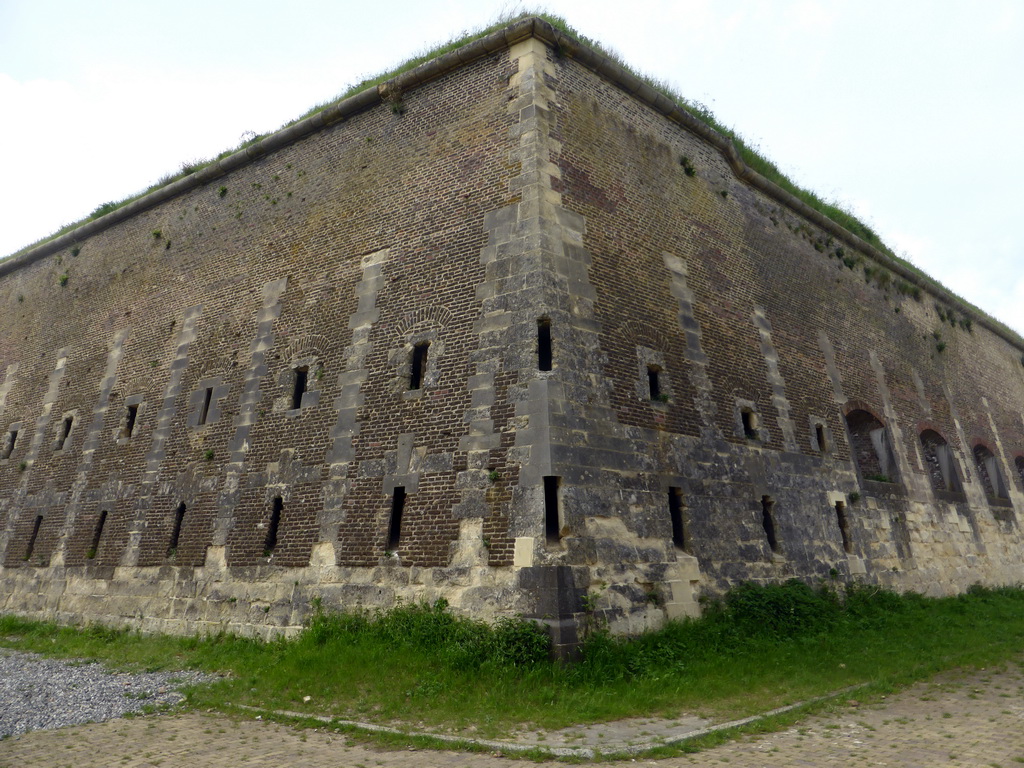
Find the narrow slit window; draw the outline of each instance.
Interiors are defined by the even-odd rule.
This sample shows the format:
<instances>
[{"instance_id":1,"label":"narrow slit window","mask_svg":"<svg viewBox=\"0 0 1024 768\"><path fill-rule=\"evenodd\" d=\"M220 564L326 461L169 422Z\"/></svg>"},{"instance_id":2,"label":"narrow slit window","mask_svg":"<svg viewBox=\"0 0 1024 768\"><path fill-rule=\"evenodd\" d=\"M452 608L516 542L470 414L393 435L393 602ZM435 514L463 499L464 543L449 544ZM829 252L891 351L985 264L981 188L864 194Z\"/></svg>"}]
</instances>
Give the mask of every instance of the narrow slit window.
<instances>
[{"instance_id":1,"label":"narrow slit window","mask_svg":"<svg viewBox=\"0 0 1024 768\"><path fill-rule=\"evenodd\" d=\"M648 366L647 373L649 392L649 396L652 401L660 401L662 397L660 377L661 371L657 366Z\"/></svg>"},{"instance_id":2,"label":"narrow slit window","mask_svg":"<svg viewBox=\"0 0 1024 768\"><path fill-rule=\"evenodd\" d=\"M547 476L543 477L544 487L545 529L546 542L550 544L557 544L561 538L561 527L559 517L559 494L560 478L556 476Z\"/></svg>"},{"instance_id":3,"label":"narrow slit window","mask_svg":"<svg viewBox=\"0 0 1024 768\"><path fill-rule=\"evenodd\" d=\"M307 390L308 384L308 367L305 366L294 369L294 386L292 396L292 411L301 408L302 398Z\"/></svg>"},{"instance_id":4,"label":"narrow slit window","mask_svg":"<svg viewBox=\"0 0 1024 768\"><path fill-rule=\"evenodd\" d=\"M670 487L668 494L668 499L672 530L672 537L674 545L680 550L687 551L689 544L687 534L686 520L684 518L684 510L683 497L681 489L676 487Z\"/></svg>"},{"instance_id":5,"label":"narrow slit window","mask_svg":"<svg viewBox=\"0 0 1024 768\"><path fill-rule=\"evenodd\" d=\"M35 519L32 532L29 539L24 560L29 560L32 556L40 528L43 521L43 516L39 515Z\"/></svg>"},{"instance_id":6,"label":"narrow slit window","mask_svg":"<svg viewBox=\"0 0 1024 768\"><path fill-rule=\"evenodd\" d=\"M213 388L208 386L205 390L203 403L199 414L198 425L205 425L208 419L209 411L212 401Z\"/></svg>"},{"instance_id":7,"label":"narrow slit window","mask_svg":"<svg viewBox=\"0 0 1024 768\"><path fill-rule=\"evenodd\" d=\"M779 549L774 518L774 500L769 496L762 496L761 504L762 506L762 523L765 535L770 548L773 553L778 553Z\"/></svg>"},{"instance_id":8,"label":"narrow slit window","mask_svg":"<svg viewBox=\"0 0 1024 768\"><path fill-rule=\"evenodd\" d=\"M417 390L422 388L427 365L429 342L422 342L414 346L412 352L410 379L410 390Z\"/></svg>"},{"instance_id":9,"label":"narrow slit window","mask_svg":"<svg viewBox=\"0 0 1024 768\"><path fill-rule=\"evenodd\" d=\"M547 319L540 319L538 322L538 369L541 371L551 371L553 362L551 332L551 322Z\"/></svg>"},{"instance_id":10,"label":"narrow slit window","mask_svg":"<svg viewBox=\"0 0 1024 768\"><path fill-rule=\"evenodd\" d=\"M841 501L835 503L835 509L837 521L841 536L843 549L847 553L852 552L848 520L846 514L845 503Z\"/></svg>"},{"instance_id":11,"label":"narrow slit window","mask_svg":"<svg viewBox=\"0 0 1024 768\"><path fill-rule=\"evenodd\" d=\"M818 451L822 453L828 453L828 448L825 430L823 424L815 424L815 435Z\"/></svg>"},{"instance_id":12,"label":"narrow slit window","mask_svg":"<svg viewBox=\"0 0 1024 768\"><path fill-rule=\"evenodd\" d=\"M176 509L174 523L168 549L167 557L172 557L176 555L179 543L182 526L186 512L186 504L182 501Z\"/></svg>"},{"instance_id":13,"label":"narrow slit window","mask_svg":"<svg viewBox=\"0 0 1024 768\"><path fill-rule=\"evenodd\" d=\"M57 450L62 450L65 446L70 434L73 424L73 417L68 416L63 419L57 446Z\"/></svg>"},{"instance_id":14,"label":"narrow slit window","mask_svg":"<svg viewBox=\"0 0 1024 768\"><path fill-rule=\"evenodd\" d=\"M406 492L404 487L396 487L393 492L388 534L388 538L387 549L392 552L398 548L401 538L401 527L406 497Z\"/></svg>"},{"instance_id":15,"label":"narrow slit window","mask_svg":"<svg viewBox=\"0 0 1024 768\"><path fill-rule=\"evenodd\" d=\"M756 416L751 410L743 410L741 413L742 425L744 436L749 439L758 439L757 429Z\"/></svg>"},{"instance_id":16,"label":"narrow slit window","mask_svg":"<svg viewBox=\"0 0 1024 768\"><path fill-rule=\"evenodd\" d=\"M264 543L264 555L268 556L273 553L277 546L278 542L278 536L281 516L283 509L283 499L280 497L275 497L273 501L272 509L266 537Z\"/></svg>"},{"instance_id":17,"label":"narrow slit window","mask_svg":"<svg viewBox=\"0 0 1024 768\"><path fill-rule=\"evenodd\" d=\"M11 429L8 433L6 437L0 458L6 459L10 457L13 452L19 433L18 429Z\"/></svg>"},{"instance_id":18,"label":"narrow slit window","mask_svg":"<svg viewBox=\"0 0 1024 768\"><path fill-rule=\"evenodd\" d=\"M103 531L108 514L108 511L104 510L101 512L94 529L91 545L86 554L86 559L93 559L96 557L100 544Z\"/></svg>"},{"instance_id":19,"label":"narrow slit window","mask_svg":"<svg viewBox=\"0 0 1024 768\"><path fill-rule=\"evenodd\" d=\"M124 427L122 431L122 437L128 438L132 437L136 424L139 406L137 405L128 405L126 408L125 420Z\"/></svg>"}]
</instances>

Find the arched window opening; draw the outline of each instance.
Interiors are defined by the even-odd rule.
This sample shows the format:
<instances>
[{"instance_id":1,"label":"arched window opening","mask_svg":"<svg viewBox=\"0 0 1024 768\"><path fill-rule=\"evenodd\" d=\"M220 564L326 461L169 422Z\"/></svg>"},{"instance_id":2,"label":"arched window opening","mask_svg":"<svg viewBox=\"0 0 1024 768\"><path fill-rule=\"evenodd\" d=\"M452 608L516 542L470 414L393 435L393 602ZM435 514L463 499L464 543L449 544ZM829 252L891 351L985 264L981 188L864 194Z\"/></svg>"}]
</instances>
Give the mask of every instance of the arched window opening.
<instances>
[{"instance_id":1,"label":"arched window opening","mask_svg":"<svg viewBox=\"0 0 1024 768\"><path fill-rule=\"evenodd\" d=\"M846 417L846 422L858 468L864 480L893 483L897 482L897 473L896 464L887 429L876 417L864 410L853 410Z\"/></svg>"},{"instance_id":2,"label":"arched window opening","mask_svg":"<svg viewBox=\"0 0 1024 768\"><path fill-rule=\"evenodd\" d=\"M930 478L933 490L937 491L962 492L962 486L956 468L955 460L951 450L945 439L937 432L929 429L921 433L920 438L925 466Z\"/></svg>"},{"instance_id":3,"label":"arched window opening","mask_svg":"<svg viewBox=\"0 0 1024 768\"><path fill-rule=\"evenodd\" d=\"M980 444L975 446L973 451L976 469L986 494L989 498L1002 499L1008 499L1009 495L1006 484L999 467L997 459L988 448Z\"/></svg>"}]
</instances>

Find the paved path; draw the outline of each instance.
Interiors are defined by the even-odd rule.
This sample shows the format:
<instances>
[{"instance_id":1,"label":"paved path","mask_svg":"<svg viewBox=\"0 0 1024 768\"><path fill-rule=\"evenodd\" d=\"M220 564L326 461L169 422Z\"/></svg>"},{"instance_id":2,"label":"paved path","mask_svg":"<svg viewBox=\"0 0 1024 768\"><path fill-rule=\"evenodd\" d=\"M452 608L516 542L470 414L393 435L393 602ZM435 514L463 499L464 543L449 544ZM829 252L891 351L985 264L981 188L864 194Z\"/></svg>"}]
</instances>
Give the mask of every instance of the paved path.
<instances>
[{"instance_id":1,"label":"paved path","mask_svg":"<svg viewBox=\"0 0 1024 768\"><path fill-rule=\"evenodd\" d=\"M636 764L662 767L724 765L734 768L820 766L888 766L894 768L935 768L939 766L985 766L989 768L1015 768L1024 764L1024 665L1018 663L1001 670L948 674L870 706L847 707L838 712L811 718L791 730L740 740L693 755L657 761L638 759ZM219 715L191 713L155 716L32 733L0 742L0 768L157 768L254 768L316 765L320 768L463 768L487 768L520 765L496 755L414 750L387 750L353 744L343 735L307 730L297 730L248 718L238 720Z\"/></svg>"}]
</instances>

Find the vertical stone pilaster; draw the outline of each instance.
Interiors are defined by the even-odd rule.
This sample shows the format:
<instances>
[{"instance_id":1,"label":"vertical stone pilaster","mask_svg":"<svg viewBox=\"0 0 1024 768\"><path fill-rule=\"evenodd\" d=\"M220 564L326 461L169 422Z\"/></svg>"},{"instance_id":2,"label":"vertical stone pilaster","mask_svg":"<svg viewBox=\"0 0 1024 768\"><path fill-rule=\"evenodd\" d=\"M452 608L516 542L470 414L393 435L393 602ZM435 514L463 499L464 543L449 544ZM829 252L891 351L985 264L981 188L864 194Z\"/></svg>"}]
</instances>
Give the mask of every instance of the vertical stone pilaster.
<instances>
[{"instance_id":1,"label":"vertical stone pilaster","mask_svg":"<svg viewBox=\"0 0 1024 768\"><path fill-rule=\"evenodd\" d=\"M58 397L60 384L65 373L69 351L65 348L58 351L55 366L48 379L48 385L40 415L37 419L29 450L25 459L27 466L22 474L21 489L27 488L29 475L42 446L45 440L53 406Z\"/></svg>"},{"instance_id":2,"label":"vertical stone pilaster","mask_svg":"<svg viewBox=\"0 0 1024 768\"><path fill-rule=\"evenodd\" d=\"M962 426L961 420L950 390L947 384L943 384L943 393L948 405L960 450L952 452L959 464L963 490L968 499L967 512L966 516L973 533L976 548L979 554L986 554L986 548L973 508L987 505L981 483L976 483L972 480L976 476L971 448Z\"/></svg>"},{"instance_id":3,"label":"vertical stone pilaster","mask_svg":"<svg viewBox=\"0 0 1024 768\"><path fill-rule=\"evenodd\" d=\"M912 367L911 371L918 399L918 404L922 413L926 418L931 419L933 415L932 409L925 392L924 384L917 370Z\"/></svg>"},{"instance_id":4,"label":"vertical stone pilaster","mask_svg":"<svg viewBox=\"0 0 1024 768\"><path fill-rule=\"evenodd\" d=\"M879 394L883 407L887 429L890 435L891 446L901 477L906 484L911 479L911 466L905 450L905 446L898 416L893 405L890 391L887 382L884 368L875 350L869 350L870 365L875 376Z\"/></svg>"},{"instance_id":5,"label":"vertical stone pilaster","mask_svg":"<svg viewBox=\"0 0 1024 768\"><path fill-rule=\"evenodd\" d=\"M175 403L181 391L183 375L188 363L189 346L197 338L196 323L202 312L201 305L187 309L178 335L175 352L171 362L169 379L165 387L162 401L153 433L150 448L147 454L133 519L129 522L128 541L121 559L121 566L133 566L137 564L146 514L152 506L153 490L159 479L159 468L166 456L165 445L171 431L172 421L177 414Z\"/></svg>"},{"instance_id":6,"label":"vertical stone pilaster","mask_svg":"<svg viewBox=\"0 0 1024 768\"><path fill-rule=\"evenodd\" d=\"M344 370L338 376L339 394L333 404L337 417L331 433L331 445L327 453L327 477L324 488L324 503L319 522L318 542L315 546L313 559L319 565L335 565L335 547L343 517L343 504L349 488L348 474L351 463L355 460L353 440L359 433L358 410L364 398L360 389L369 376L366 359L371 350L370 334L379 317L379 311L376 306L377 296L384 284L383 269L391 253L386 249L362 256L362 277L355 289L357 306L348 323L352 338L345 350Z\"/></svg>"},{"instance_id":7,"label":"vertical stone pilaster","mask_svg":"<svg viewBox=\"0 0 1024 768\"><path fill-rule=\"evenodd\" d=\"M670 292L677 299L679 311L677 315L679 324L685 335L686 345L684 354L688 364L687 373L695 393L694 399L695 407L701 419L701 434L704 439L722 439L721 432L716 423L717 406L714 400L712 384L707 372L708 359L703 350L701 336L701 326L694 313L694 296L688 285L688 269L685 260L668 253L663 253L662 258L671 275Z\"/></svg>"},{"instance_id":8,"label":"vertical stone pilaster","mask_svg":"<svg viewBox=\"0 0 1024 768\"><path fill-rule=\"evenodd\" d=\"M1008 494L1015 507L1021 503L1021 496L1016 490L1016 486L1012 481L1014 468L1008 460L999 431L993 416L990 404L986 397L981 397L981 402L986 415L996 448L998 460ZM996 478L992 478L993 484Z\"/></svg>"},{"instance_id":9,"label":"vertical stone pilaster","mask_svg":"<svg viewBox=\"0 0 1024 768\"><path fill-rule=\"evenodd\" d=\"M129 329L123 329L114 336L108 355L103 377L100 383L100 390L84 440L80 459L65 511L64 520L51 561L51 565L60 566L64 564L68 545L73 534L94 459L103 431L103 425L109 405L110 395L117 381L117 369L123 356L123 348L129 334Z\"/></svg>"},{"instance_id":10,"label":"vertical stone pilaster","mask_svg":"<svg viewBox=\"0 0 1024 768\"><path fill-rule=\"evenodd\" d=\"M785 450L796 452L798 448L793 421L790 416L791 408L787 398L785 382L779 367L779 358L771 338L771 325L763 308L755 307L752 318L761 340L761 352L767 367L767 380L772 389L772 400L777 412L777 422L781 431Z\"/></svg>"},{"instance_id":11,"label":"vertical stone pilaster","mask_svg":"<svg viewBox=\"0 0 1024 768\"><path fill-rule=\"evenodd\" d=\"M3 383L0 386L0 418L6 409L6 400L16 380L16 374L20 365L17 361L7 366ZM12 496L7 498L0 498L0 520L6 530L7 520L14 508L12 504L15 500ZM6 546L6 540L0 531L0 564L4 561Z\"/></svg>"},{"instance_id":12,"label":"vertical stone pilaster","mask_svg":"<svg viewBox=\"0 0 1024 768\"><path fill-rule=\"evenodd\" d=\"M3 383L0 386L0 416L2 416L6 407L6 400L16 380L16 375L21 363L15 362L7 366Z\"/></svg>"},{"instance_id":13,"label":"vertical stone pilaster","mask_svg":"<svg viewBox=\"0 0 1024 768\"><path fill-rule=\"evenodd\" d=\"M262 380L267 374L266 353L274 344L274 324L281 312L281 298L287 286L287 278L282 278L266 284L263 289L263 304L256 317L256 334L250 346L250 363L246 370L239 406L239 411L234 421L235 432L228 446L230 459L225 468L225 477L213 529L212 547L225 548L233 519L232 515L239 498L239 485L241 477L245 470L245 459L249 448L248 437L256 418ZM213 562L225 562L223 556L213 558Z\"/></svg>"},{"instance_id":14,"label":"vertical stone pilaster","mask_svg":"<svg viewBox=\"0 0 1024 768\"><path fill-rule=\"evenodd\" d=\"M880 398L882 402L890 444L899 472L905 486L909 486L913 477L910 463L907 457L901 429L897 415L892 403L891 395L886 379L884 368L875 350L869 350L869 359L871 368L874 372ZM890 506L891 523L897 551L908 570L914 568L912 543L905 512L896 510ZM902 551L905 545L907 551Z\"/></svg>"},{"instance_id":15,"label":"vertical stone pilaster","mask_svg":"<svg viewBox=\"0 0 1024 768\"><path fill-rule=\"evenodd\" d=\"M35 427L25 459L25 468L20 474L18 487L7 501L9 508L7 520L0 538L0 563L6 558L7 548L16 526L26 499L28 485L32 470L46 435L53 406L57 399L60 384L65 372L68 352L65 347L58 351L55 366L48 379L48 386L44 397L41 411L35 422ZM6 390L2 397L6 398Z\"/></svg>"},{"instance_id":16,"label":"vertical stone pilaster","mask_svg":"<svg viewBox=\"0 0 1024 768\"><path fill-rule=\"evenodd\" d=\"M835 352L830 340L824 331L819 331L818 338L819 348L821 349L826 365L826 369L832 384L833 392L833 401L841 407L847 403L848 399L845 395L843 390L841 378L836 361Z\"/></svg>"}]
</instances>

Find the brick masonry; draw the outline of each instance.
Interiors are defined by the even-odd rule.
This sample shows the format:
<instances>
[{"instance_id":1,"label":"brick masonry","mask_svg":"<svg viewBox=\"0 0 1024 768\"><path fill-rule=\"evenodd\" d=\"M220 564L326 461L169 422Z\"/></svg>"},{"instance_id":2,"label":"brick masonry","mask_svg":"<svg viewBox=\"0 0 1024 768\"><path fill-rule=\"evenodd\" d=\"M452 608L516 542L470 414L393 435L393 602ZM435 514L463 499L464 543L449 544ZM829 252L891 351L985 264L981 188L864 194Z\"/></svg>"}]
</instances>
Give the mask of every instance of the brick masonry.
<instances>
[{"instance_id":1,"label":"brick masonry","mask_svg":"<svg viewBox=\"0 0 1024 768\"><path fill-rule=\"evenodd\" d=\"M529 18L397 78L118 212L0 266L0 437L0 605L4 610L68 621L96 620L180 633L222 628L267 637L299 629L317 601L346 609L443 598L459 611L489 619L522 614L548 622L559 645L571 646L588 611L630 633L699 611L697 599L744 580L852 578L935 594L1022 580L1019 516L1024 509L1024 369L1020 341L828 222L741 165L729 146L613 64L536 19Z\"/></svg>"}]
</instances>

